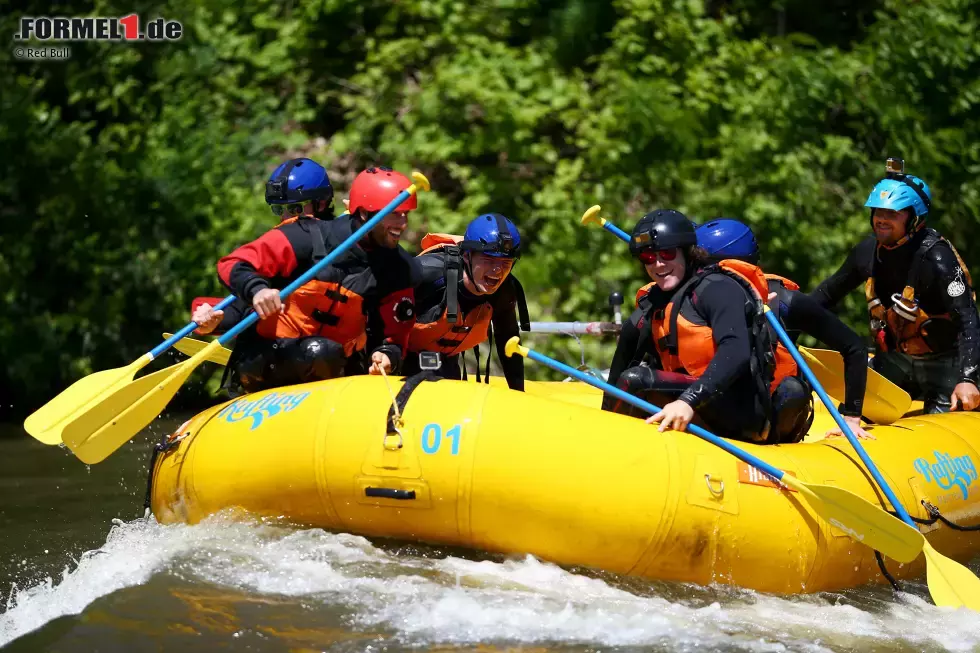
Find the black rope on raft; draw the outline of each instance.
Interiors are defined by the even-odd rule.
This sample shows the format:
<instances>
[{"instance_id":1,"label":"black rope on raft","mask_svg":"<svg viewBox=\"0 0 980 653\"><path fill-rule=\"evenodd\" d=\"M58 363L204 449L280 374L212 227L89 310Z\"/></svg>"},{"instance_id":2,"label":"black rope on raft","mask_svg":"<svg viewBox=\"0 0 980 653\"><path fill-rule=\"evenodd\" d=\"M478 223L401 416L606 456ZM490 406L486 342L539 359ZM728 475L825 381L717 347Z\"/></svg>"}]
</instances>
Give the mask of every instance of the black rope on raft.
<instances>
[{"instance_id":1,"label":"black rope on raft","mask_svg":"<svg viewBox=\"0 0 980 653\"><path fill-rule=\"evenodd\" d=\"M939 508L925 500L921 500L921 504L930 515L932 517L928 519L919 518L910 516L913 522L923 525L933 525L938 521L952 529L963 532L975 532L980 531L980 524L971 526L965 526L954 523L944 516L942 514ZM895 579L887 570L884 563L883 557L879 551L875 550L875 557L882 575L888 580L892 587L897 592L903 591ZM897 517L897 513L893 511L888 511L889 513Z\"/></svg>"},{"instance_id":2,"label":"black rope on raft","mask_svg":"<svg viewBox=\"0 0 980 653\"><path fill-rule=\"evenodd\" d=\"M947 526L955 530L965 532L975 532L980 531L980 524L971 526L963 526L955 523L943 516L938 508L924 500L921 503L927 511L932 517L931 523L935 523L936 520L940 521Z\"/></svg>"},{"instance_id":3,"label":"black rope on raft","mask_svg":"<svg viewBox=\"0 0 980 653\"><path fill-rule=\"evenodd\" d=\"M874 552L877 563L882 574L889 582L895 592L901 592L902 590L900 586L894 577L888 571L885 565L882 554L876 550Z\"/></svg>"},{"instance_id":4,"label":"black rope on raft","mask_svg":"<svg viewBox=\"0 0 980 653\"><path fill-rule=\"evenodd\" d=\"M980 524L969 526L965 526L954 523L944 516L937 507L925 500L920 502L932 518L927 519L910 516L913 522L919 524L928 526L933 525L938 521L944 524L954 530L965 532L975 532L980 531ZM898 517L897 511L889 510L887 512L892 515Z\"/></svg>"},{"instance_id":5,"label":"black rope on raft","mask_svg":"<svg viewBox=\"0 0 980 653\"><path fill-rule=\"evenodd\" d=\"M157 459L160 454L168 451L180 443L183 438L179 437L173 438L168 434L163 436L160 442L154 446L150 459L148 472L147 487L144 502L144 517L149 516L151 512L151 502L153 475Z\"/></svg>"}]
</instances>

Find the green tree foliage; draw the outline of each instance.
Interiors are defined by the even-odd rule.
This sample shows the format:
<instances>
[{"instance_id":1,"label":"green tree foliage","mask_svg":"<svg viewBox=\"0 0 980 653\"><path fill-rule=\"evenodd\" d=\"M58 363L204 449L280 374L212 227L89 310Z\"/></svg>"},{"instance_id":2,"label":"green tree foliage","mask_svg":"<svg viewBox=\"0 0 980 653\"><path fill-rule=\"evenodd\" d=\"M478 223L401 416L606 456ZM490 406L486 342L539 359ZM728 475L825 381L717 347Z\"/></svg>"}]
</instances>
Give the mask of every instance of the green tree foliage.
<instances>
[{"instance_id":1,"label":"green tree foliage","mask_svg":"<svg viewBox=\"0 0 980 653\"><path fill-rule=\"evenodd\" d=\"M341 0L283 3L266 0L203 0L197 3L123 4L99 1L94 9L41 3L0 19L2 34L14 34L19 15L158 15L182 21L186 33L178 43L72 44L72 59L63 63L15 61L10 47L0 52L0 297L5 317L0 323L2 409L26 414L80 375L126 363L159 342L159 332L184 324L192 296L223 293L213 273L216 259L274 222L261 200L262 181L279 159L302 154L326 163L341 197L357 169L376 162L425 172L434 183L413 225L415 242L427 230L458 230L477 213L493 209L517 219L531 247L515 271L527 287L533 319L596 319L608 316L607 294L616 289L630 297L645 275L608 233L579 227L578 218L593 203L625 230L648 209L673 206L700 221L723 215L748 220L762 243L766 267L811 287L832 271L868 229L863 203L889 155L898 155L932 186L936 202L933 223L951 238L977 273L980 155L980 45L975 0L829 2L722 0L499 0L493 3L431 0L414 3ZM577 344L567 339L528 336L546 351L578 363ZM853 294L844 310L854 328L866 330L860 293ZM607 365L610 343L588 343L589 363Z\"/></svg>"}]
</instances>

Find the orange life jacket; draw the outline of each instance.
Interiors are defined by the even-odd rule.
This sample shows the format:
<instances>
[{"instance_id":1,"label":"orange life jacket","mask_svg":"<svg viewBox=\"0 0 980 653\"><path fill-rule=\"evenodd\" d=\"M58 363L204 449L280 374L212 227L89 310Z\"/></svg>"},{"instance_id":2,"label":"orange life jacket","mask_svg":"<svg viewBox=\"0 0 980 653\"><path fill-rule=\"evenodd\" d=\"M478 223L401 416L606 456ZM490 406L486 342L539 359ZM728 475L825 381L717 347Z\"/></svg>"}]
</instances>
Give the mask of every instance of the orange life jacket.
<instances>
[{"instance_id":1,"label":"orange life jacket","mask_svg":"<svg viewBox=\"0 0 980 653\"><path fill-rule=\"evenodd\" d=\"M487 339L493 312L490 303L486 301L464 315L460 315L454 323L449 320L448 307L444 309L440 318L434 322L426 323L416 322L412 328L408 341L408 350L417 352L422 351L439 352L447 356L452 356L474 348ZM438 233L425 235L421 241L422 251L421 255L443 250L446 246L457 245L464 240L462 236Z\"/></svg>"},{"instance_id":2,"label":"orange life jacket","mask_svg":"<svg viewBox=\"0 0 980 653\"><path fill-rule=\"evenodd\" d=\"M364 348L367 340L366 331L367 324L363 296L334 281L323 281L314 279L299 287L284 300L284 312L258 320L255 331L262 337L268 339L309 337L314 336L325 337L342 345L347 356ZM313 258L315 263L327 255L326 246L319 228L314 228L309 231L313 239ZM291 218L281 222L277 228L294 222L300 218Z\"/></svg>"},{"instance_id":3,"label":"orange life jacket","mask_svg":"<svg viewBox=\"0 0 980 653\"><path fill-rule=\"evenodd\" d=\"M427 233L421 240L422 251L419 256L444 249L448 245L459 245L463 240L463 236L443 233Z\"/></svg>"},{"instance_id":4,"label":"orange life jacket","mask_svg":"<svg viewBox=\"0 0 980 653\"><path fill-rule=\"evenodd\" d=\"M797 291L800 287L797 283L783 276L774 274L767 273L764 275L769 285L774 281L779 283L791 291ZM770 292L774 292L774 289L770 287Z\"/></svg>"},{"instance_id":5,"label":"orange life jacket","mask_svg":"<svg viewBox=\"0 0 980 653\"><path fill-rule=\"evenodd\" d=\"M866 280L865 291L870 317L871 330L877 344L882 351L897 350L912 356L936 353L929 343L929 327L937 321L946 322L942 326L944 330L953 329L951 317L948 313L930 315L919 307L915 294L915 287L920 269L929 250L940 242L946 243L954 253L965 278L954 281L948 291L952 295L956 289L961 293L969 290L974 297L970 273L955 247L948 241L931 229L914 256L909 272L907 283L900 297L892 296L893 305L886 310L876 293L873 276ZM952 288L958 282L961 288Z\"/></svg>"},{"instance_id":6,"label":"orange life jacket","mask_svg":"<svg viewBox=\"0 0 980 653\"><path fill-rule=\"evenodd\" d=\"M366 344L366 320L362 297L338 283L311 280L294 291L284 302L285 309L282 313L259 320L255 330L260 336L269 339L321 336L343 345L346 356L364 348Z\"/></svg>"},{"instance_id":7,"label":"orange life jacket","mask_svg":"<svg viewBox=\"0 0 980 653\"><path fill-rule=\"evenodd\" d=\"M796 375L799 371L790 353L773 337L762 311L762 305L767 302L769 291L767 277L758 266L734 259L726 259L699 271L681 286L664 309L655 311L651 323L654 344L665 371L683 371L694 376L702 375L717 352L711 327L705 324L697 324L686 318L680 310L687 295L710 274L722 273L738 281L757 307L750 330L755 368L752 375L767 381L770 394L784 378Z\"/></svg>"},{"instance_id":8,"label":"orange life jacket","mask_svg":"<svg viewBox=\"0 0 980 653\"><path fill-rule=\"evenodd\" d=\"M638 307L643 298L647 296L650 292L657 284L654 282L650 282L643 286L638 289L635 296L635 303Z\"/></svg>"}]
</instances>

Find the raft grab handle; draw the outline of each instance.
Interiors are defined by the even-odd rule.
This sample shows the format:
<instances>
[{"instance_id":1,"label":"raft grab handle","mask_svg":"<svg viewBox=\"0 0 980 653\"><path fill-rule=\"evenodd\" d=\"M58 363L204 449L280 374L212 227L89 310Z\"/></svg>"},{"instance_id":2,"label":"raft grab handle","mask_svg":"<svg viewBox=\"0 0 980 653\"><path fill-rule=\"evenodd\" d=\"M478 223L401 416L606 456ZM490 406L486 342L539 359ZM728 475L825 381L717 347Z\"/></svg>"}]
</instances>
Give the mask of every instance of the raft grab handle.
<instances>
[{"instance_id":1,"label":"raft grab handle","mask_svg":"<svg viewBox=\"0 0 980 653\"><path fill-rule=\"evenodd\" d=\"M713 477L711 474L705 474L704 476L707 487L709 491L713 495L720 498L724 495L725 484L723 479ZM719 483L719 489L716 491L712 484L714 480Z\"/></svg>"},{"instance_id":2,"label":"raft grab handle","mask_svg":"<svg viewBox=\"0 0 980 653\"><path fill-rule=\"evenodd\" d=\"M401 500L416 500L416 490L405 490L389 488L367 487L364 494L368 497L377 497Z\"/></svg>"}]
</instances>

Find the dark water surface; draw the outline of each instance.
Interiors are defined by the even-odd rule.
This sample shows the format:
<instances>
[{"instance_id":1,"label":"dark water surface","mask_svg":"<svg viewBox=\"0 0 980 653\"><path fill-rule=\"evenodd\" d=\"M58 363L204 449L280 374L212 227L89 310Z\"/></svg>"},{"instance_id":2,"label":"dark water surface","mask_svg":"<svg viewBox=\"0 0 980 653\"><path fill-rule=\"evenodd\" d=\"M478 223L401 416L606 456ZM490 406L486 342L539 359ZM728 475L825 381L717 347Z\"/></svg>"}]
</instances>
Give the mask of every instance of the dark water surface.
<instances>
[{"instance_id":1,"label":"dark water surface","mask_svg":"<svg viewBox=\"0 0 980 653\"><path fill-rule=\"evenodd\" d=\"M506 558L367 539L264 521L241 522L219 515L197 526L162 526L141 516L150 443L187 416L158 421L139 441L126 445L101 464L89 467L76 460L66 448L40 445L14 425L0 425L0 506L0 647L5 651L406 651L835 651L980 651L980 614L936 608L927 601L923 584L909 585L910 594L896 595L884 587L788 598L724 588L658 583L557 567L529 557Z\"/></svg>"}]
</instances>

